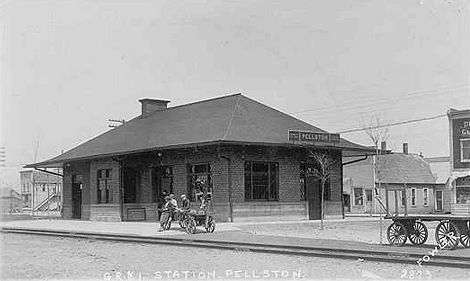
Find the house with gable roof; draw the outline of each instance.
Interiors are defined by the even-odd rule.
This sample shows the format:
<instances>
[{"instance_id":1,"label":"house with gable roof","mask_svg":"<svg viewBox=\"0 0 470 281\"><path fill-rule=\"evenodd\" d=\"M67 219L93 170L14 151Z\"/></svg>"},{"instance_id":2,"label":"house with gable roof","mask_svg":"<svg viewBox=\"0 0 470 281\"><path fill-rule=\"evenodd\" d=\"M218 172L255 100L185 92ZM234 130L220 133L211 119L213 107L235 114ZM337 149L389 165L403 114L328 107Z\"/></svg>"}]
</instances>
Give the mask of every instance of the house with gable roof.
<instances>
[{"instance_id":1,"label":"house with gable roof","mask_svg":"<svg viewBox=\"0 0 470 281\"><path fill-rule=\"evenodd\" d=\"M378 187L378 194L388 208L388 211L392 214L398 213L419 214L443 213L450 211L450 202L448 194L445 190L445 183L436 183L436 179L431 170L430 166L422 156L417 154L408 153L408 143L403 144L403 152L385 154L377 156L377 176L375 185ZM382 208L378 201L375 199L373 169L373 164L372 159L370 156L367 160L355 163L344 167L344 172L345 184L344 189L346 194L351 196L351 203L349 209L345 210L351 213L376 213L383 212Z\"/></svg>"},{"instance_id":2,"label":"house with gable roof","mask_svg":"<svg viewBox=\"0 0 470 281\"><path fill-rule=\"evenodd\" d=\"M324 200L326 208L325 218L343 218L342 183L342 157L350 155L364 155L372 152L369 148L353 143L240 94L235 94L168 108L169 100L141 99L141 114L129 121L96 137L91 139L56 157L25 166L38 169L63 168L63 219L114 221L158 220L157 208L165 192L174 193L178 199L180 194L185 194L196 204L197 194L202 192L211 198L211 210L218 221L300 220L321 218L320 204ZM320 182L307 171L319 168L310 155L312 151L322 151L335 161L330 170L330 176L325 194L321 199Z\"/></svg>"}]
</instances>

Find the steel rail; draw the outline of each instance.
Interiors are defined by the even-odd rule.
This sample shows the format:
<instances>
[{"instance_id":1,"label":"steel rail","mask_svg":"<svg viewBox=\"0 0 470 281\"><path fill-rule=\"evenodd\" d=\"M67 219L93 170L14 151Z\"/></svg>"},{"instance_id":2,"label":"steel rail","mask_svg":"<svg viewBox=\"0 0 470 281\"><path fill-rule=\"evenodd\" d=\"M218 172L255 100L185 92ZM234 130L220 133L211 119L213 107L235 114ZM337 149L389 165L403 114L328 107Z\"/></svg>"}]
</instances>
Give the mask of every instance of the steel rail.
<instances>
[{"instance_id":1,"label":"steel rail","mask_svg":"<svg viewBox=\"0 0 470 281\"><path fill-rule=\"evenodd\" d=\"M134 243L161 244L166 245L188 247L196 247L229 250L245 253L252 252L315 257L346 259L362 259L365 261L374 261L411 264L418 265L416 261L428 254L407 253L353 249L326 248L320 247L309 247L290 245L277 245L243 242L197 239L170 237L148 237L136 235L120 234L108 234L84 232L52 230L30 229L21 228L1 227L0 233L8 233L38 235L47 236L55 236L71 238L121 242ZM421 264L424 266L433 266L463 268L470 268L470 257L448 256L437 255L431 257L429 261Z\"/></svg>"}]
</instances>

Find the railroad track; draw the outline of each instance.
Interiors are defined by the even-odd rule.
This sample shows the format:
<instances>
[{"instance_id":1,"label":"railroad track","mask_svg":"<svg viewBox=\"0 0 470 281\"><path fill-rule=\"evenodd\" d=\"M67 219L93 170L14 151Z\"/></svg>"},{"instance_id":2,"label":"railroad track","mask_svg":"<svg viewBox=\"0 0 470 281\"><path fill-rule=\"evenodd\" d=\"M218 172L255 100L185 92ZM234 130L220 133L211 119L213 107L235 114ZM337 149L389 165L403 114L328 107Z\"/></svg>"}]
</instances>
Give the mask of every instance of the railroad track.
<instances>
[{"instance_id":1,"label":"railroad track","mask_svg":"<svg viewBox=\"0 0 470 281\"><path fill-rule=\"evenodd\" d=\"M449 256L440 254L440 252L433 256L430 253L433 249L424 249L422 254L414 253L402 253L390 251L377 251L353 249L346 249L279 245L272 245L256 243L227 241L200 239L193 239L173 237L147 237L135 235L117 234L104 234L98 233L51 230L29 229L2 227L0 232L5 233L27 234L60 237L123 242L134 243L160 244L177 246L210 248L215 249L230 250L245 253L252 252L302 256L322 257L327 258L348 259L397 263L412 264L418 266L417 261L427 255L431 258L427 261L422 263L422 266L433 266L463 268L470 268L470 257Z\"/></svg>"}]
</instances>

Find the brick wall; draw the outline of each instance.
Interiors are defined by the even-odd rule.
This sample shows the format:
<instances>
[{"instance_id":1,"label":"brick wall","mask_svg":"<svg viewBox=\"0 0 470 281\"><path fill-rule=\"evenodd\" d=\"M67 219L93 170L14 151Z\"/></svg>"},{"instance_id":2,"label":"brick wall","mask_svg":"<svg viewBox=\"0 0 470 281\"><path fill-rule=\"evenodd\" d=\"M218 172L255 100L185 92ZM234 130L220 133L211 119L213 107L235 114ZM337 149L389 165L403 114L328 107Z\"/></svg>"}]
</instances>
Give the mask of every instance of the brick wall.
<instances>
[{"instance_id":1,"label":"brick wall","mask_svg":"<svg viewBox=\"0 0 470 281\"><path fill-rule=\"evenodd\" d=\"M87 189L88 199L84 206L88 214L88 219L100 221L120 221L120 173L120 166L118 162L108 158L107 158L90 161L89 173L90 181L90 188ZM112 200L112 202L105 204L102 203L98 204L98 170L102 169L110 169L110 176L108 180L108 185L110 189Z\"/></svg>"},{"instance_id":2,"label":"brick wall","mask_svg":"<svg viewBox=\"0 0 470 281\"><path fill-rule=\"evenodd\" d=\"M121 221L120 209L120 205L118 204L90 204L89 207L90 211L90 215L89 219L93 221L110 221L117 222Z\"/></svg>"},{"instance_id":3,"label":"brick wall","mask_svg":"<svg viewBox=\"0 0 470 281\"><path fill-rule=\"evenodd\" d=\"M108 180L108 185L112 194L112 203L119 204L120 200L120 167L118 162L108 158L106 159L94 160L90 162L90 167L89 171L90 177L90 183L89 200L88 204L97 204L97 190L98 180L97 175L98 170L105 169L110 169L110 177Z\"/></svg>"},{"instance_id":4,"label":"brick wall","mask_svg":"<svg viewBox=\"0 0 470 281\"><path fill-rule=\"evenodd\" d=\"M245 146L229 146L220 148L215 147L207 148L166 151L145 154L129 157L125 160L126 165L135 166L140 172L140 185L137 189L137 203L123 205L123 215L125 220L127 215L127 208L145 208L147 220L156 220L156 203L152 201L152 166L171 166L173 170L173 190L179 202L179 195L187 192L187 164L210 163L213 188L213 202L215 217L218 221L228 221L230 216L229 193L229 181L231 181L231 192L234 214L239 220L247 220L249 216L258 217L270 214L278 218L285 212L285 217L301 219L307 219L306 202L301 202L300 163L308 160L305 157L306 153L305 149L297 149ZM254 161L277 162L279 166L279 202L245 202L244 166L246 161ZM114 205L120 203L120 165L111 159L92 160L87 170L88 180L87 189L84 193L84 217L96 220L103 220L105 213L116 218L116 207L110 208L95 206L97 202L97 170L102 169L111 169L111 177L108 183L112 187ZM336 161L330 180L331 192L331 201L326 202L327 214L333 216L342 215L341 204L342 194L341 152L332 152L332 156ZM64 201L64 211L68 213L69 202ZM64 185L64 200L68 194ZM65 184L68 177L64 177Z\"/></svg>"},{"instance_id":5,"label":"brick wall","mask_svg":"<svg viewBox=\"0 0 470 281\"><path fill-rule=\"evenodd\" d=\"M279 201L284 202L293 202L300 201L300 167L301 159L298 151L287 149L253 148L252 148L250 149L234 149L230 154L232 161L231 171L232 171L232 195L233 202L245 202L245 191L244 166L246 161L252 161L275 162L279 163Z\"/></svg>"}]
</instances>

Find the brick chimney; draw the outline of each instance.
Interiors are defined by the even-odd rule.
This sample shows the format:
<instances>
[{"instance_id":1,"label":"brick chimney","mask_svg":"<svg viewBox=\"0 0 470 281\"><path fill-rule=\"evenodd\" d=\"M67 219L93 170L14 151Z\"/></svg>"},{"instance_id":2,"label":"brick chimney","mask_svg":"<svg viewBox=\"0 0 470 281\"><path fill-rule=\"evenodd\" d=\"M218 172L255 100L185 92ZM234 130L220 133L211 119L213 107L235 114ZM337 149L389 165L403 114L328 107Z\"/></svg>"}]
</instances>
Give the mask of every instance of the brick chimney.
<instances>
[{"instance_id":1,"label":"brick chimney","mask_svg":"<svg viewBox=\"0 0 470 281\"><path fill-rule=\"evenodd\" d=\"M386 141L382 141L381 144L381 149L382 153L385 153L386 149Z\"/></svg>"},{"instance_id":2,"label":"brick chimney","mask_svg":"<svg viewBox=\"0 0 470 281\"><path fill-rule=\"evenodd\" d=\"M152 114L153 112L167 109L167 104L171 101L163 100L146 98L138 100L142 104L141 116L144 118Z\"/></svg>"},{"instance_id":3,"label":"brick chimney","mask_svg":"<svg viewBox=\"0 0 470 281\"><path fill-rule=\"evenodd\" d=\"M404 154L408 154L408 143L403 143L403 152Z\"/></svg>"}]
</instances>

